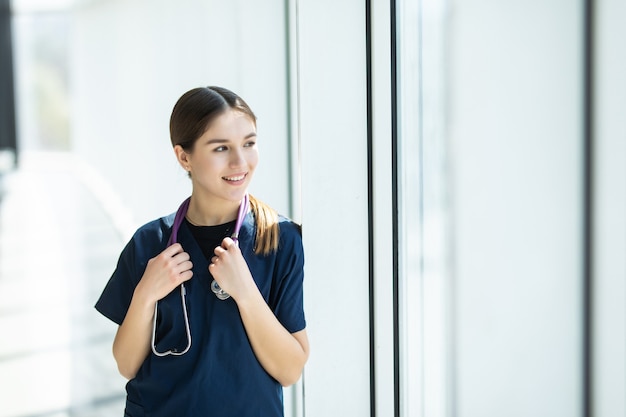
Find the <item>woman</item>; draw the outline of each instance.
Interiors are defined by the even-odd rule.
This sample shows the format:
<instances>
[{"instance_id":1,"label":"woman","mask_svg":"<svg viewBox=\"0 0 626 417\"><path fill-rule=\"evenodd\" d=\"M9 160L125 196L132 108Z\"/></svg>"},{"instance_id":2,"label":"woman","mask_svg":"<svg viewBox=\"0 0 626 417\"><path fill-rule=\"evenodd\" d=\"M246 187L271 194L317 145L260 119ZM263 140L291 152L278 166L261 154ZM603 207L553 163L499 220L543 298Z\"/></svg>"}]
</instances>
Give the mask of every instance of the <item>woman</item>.
<instances>
[{"instance_id":1,"label":"woman","mask_svg":"<svg viewBox=\"0 0 626 417\"><path fill-rule=\"evenodd\" d=\"M117 267L96 305L97 310L120 325L113 344L113 353L121 374L128 379L125 416L197 416L210 417L283 416L282 387L295 383L300 377L309 352L303 308L302 284L304 259L299 226L279 215L272 208L246 193L258 162L255 114L239 96L224 88L208 87L190 90L181 97L174 107L170 122L171 139L178 162L188 173L192 183L192 195L178 210L179 229L174 214L146 224L136 232L121 254ZM231 235L239 225L238 242ZM175 234L175 243L167 242ZM251 210L246 210L248 197Z\"/></svg>"}]
</instances>

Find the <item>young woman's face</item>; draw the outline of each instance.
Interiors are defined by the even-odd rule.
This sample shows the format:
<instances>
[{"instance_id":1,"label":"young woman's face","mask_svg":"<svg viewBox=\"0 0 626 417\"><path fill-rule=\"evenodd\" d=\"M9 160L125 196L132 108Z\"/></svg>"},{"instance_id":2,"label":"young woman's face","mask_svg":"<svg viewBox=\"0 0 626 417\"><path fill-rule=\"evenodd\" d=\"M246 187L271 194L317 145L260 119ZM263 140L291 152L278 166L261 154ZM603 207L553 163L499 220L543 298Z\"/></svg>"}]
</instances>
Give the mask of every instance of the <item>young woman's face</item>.
<instances>
[{"instance_id":1,"label":"young woman's face","mask_svg":"<svg viewBox=\"0 0 626 417\"><path fill-rule=\"evenodd\" d=\"M248 115L234 110L228 110L213 121L207 131L196 141L192 152L187 154L187 168L191 174L194 191L212 199L225 200L232 202L239 202L247 190L258 162L258 150L256 144L256 128L254 123Z\"/></svg>"}]
</instances>

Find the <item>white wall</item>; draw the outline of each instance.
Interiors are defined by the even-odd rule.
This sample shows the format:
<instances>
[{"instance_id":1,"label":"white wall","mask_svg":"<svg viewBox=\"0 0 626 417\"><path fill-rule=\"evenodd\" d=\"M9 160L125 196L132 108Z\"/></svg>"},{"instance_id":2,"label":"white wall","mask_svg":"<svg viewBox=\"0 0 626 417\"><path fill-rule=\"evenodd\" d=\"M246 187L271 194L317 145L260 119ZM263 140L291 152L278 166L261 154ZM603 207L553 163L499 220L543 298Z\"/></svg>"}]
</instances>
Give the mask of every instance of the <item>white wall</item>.
<instances>
[{"instance_id":1,"label":"white wall","mask_svg":"<svg viewBox=\"0 0 626 417\"><path fill-rule=\"evenodd\" d=\"M562 0L547 2L539 0L513 3L484 0L466 0L450 2L448 66L449 138L453 238L455 315L455 408L457 417L525 416L545 417L581 415L582 381L582 305L582 101L582 9L580 4Z\"/></svg>"},{"instance_id":2,"label":"white wall","mask_svg":"<svg viewBox=\"0 0 626 417\"><path fill-rule=\"evenodd\" d=\"M176 100L186 91L197 86L219 85L232 89L245 99L258 116L259 145L262 158L251 191L284 213L289 215L287 75L284 2L279 0L195 1L112 0L89 3L73 11L71 85L74 111L72 139L74 150L98 171L119 193L121 206L128 208L135 223L140 224L173 211L190 191L189 181L175 161L169 139L169 117Z\"/></svg>"}]
</instances>

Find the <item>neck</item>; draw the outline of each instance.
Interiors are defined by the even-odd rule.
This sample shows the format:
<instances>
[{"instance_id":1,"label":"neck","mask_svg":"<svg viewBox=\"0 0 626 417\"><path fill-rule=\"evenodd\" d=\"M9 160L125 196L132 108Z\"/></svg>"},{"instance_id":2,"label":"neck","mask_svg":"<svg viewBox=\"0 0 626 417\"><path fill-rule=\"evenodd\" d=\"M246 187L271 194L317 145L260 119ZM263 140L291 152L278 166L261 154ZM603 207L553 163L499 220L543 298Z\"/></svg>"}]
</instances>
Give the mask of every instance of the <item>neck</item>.
<instances>
[{"instance_id":1,"label":"neck","mask_svg":"<svg viewBox=\"0 0 626 417\"><path fill-rule=\"evenodd\" d=\"M189 222L197 226L211 226L223 224L235 220L237 217L240 202L233 202L225 200L209 200L197 198L196 196L192 195L186 217Z\"/></svg>"}]
</instances>

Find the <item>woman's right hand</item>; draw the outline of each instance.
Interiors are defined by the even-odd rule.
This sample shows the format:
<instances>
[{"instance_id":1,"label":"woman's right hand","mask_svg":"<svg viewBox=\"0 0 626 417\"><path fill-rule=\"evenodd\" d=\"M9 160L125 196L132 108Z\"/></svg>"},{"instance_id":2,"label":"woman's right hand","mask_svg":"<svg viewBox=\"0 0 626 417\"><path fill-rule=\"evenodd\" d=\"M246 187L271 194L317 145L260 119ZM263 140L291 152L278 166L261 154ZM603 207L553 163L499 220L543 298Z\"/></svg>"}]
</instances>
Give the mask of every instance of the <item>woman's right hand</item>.
<instances>
[{"instance_id":1,"label":"woman's right hand","mask_svg":"<svg viewBox=\"0 0 626 417\"><path fill-rule=\"evenodd\" d=\"M189 254L185 252L180 244L175 243L153 258L148 261L145 271L135 290L132 300L124 320L118 329L113 346L113 351L120 373L128 379L134 378L141 365L149 353L152 334L152 326L156 302L163 298L184 281L191 279L192 275L192 265Z\"/></svg>"},{"instance_id":2,"label":"woman's right hand","mask_svg":"<svg viewBox=\"0 0 626 417\"><path fill-rule=\"evenodd\" d=\"M178 243L174 243L158 255L148 261L145 271L136 289L142 292L145 298L151 302L155 302L163 298L182 283L191 279L193 275L192 268L193 266L188 253L183 250L182 246Z\"/></svg>"}]
</instances>

